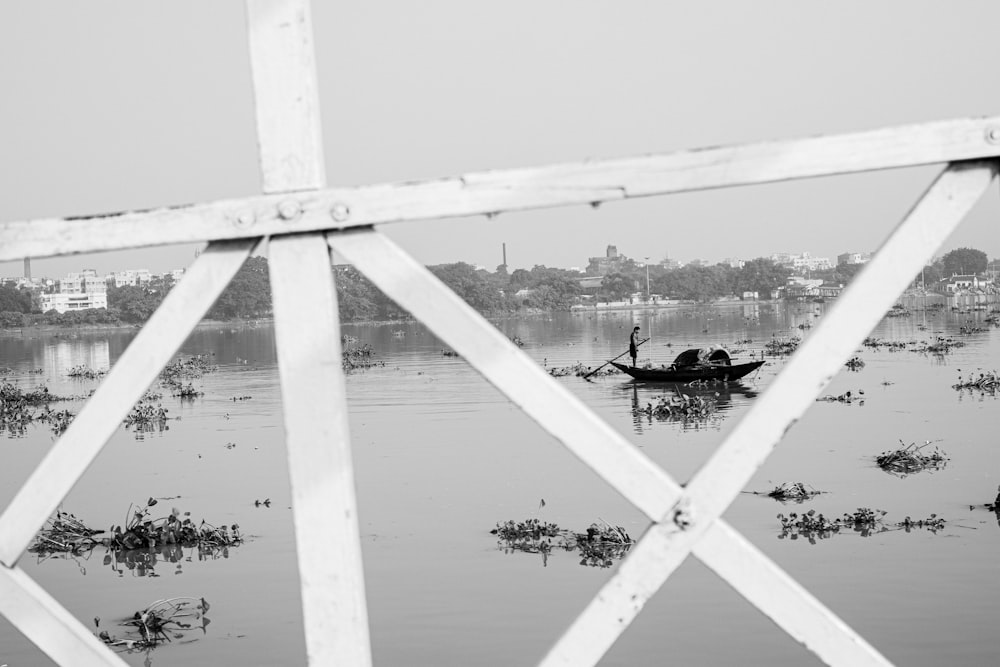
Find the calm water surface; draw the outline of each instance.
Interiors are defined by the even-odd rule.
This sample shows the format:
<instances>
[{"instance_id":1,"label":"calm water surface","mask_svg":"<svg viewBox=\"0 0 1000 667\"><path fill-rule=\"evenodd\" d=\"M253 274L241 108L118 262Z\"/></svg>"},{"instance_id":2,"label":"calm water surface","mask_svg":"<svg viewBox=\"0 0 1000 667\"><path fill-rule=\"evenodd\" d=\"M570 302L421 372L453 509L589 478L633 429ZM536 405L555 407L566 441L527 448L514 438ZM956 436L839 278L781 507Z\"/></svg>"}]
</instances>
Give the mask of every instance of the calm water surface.
<instances>
[{"instance_id":1,"label":"calm water surface","mask_svg":"<svg viewBox=\"0 0 1000 667\"><path fill-rule=\"evenodd\" d=\"M647 525L641 514L523 415L419 324L347 327L345 332L372 346L386 366L352 374L347 380L373 646L377 665L503 665L536 663L614 570L580 566L574 553L504 554L489 531L499 521L535 517L581 531L600 518L641 536ZM995 445L997 398L951 389L960 372L1000 367L997 329L961 336L958 327L987 313L918 312L909 317L884 320L872 335L891 340L928 340L938 334L960 337L967 345L943 356L861 349L862 370L841 372L824 394L864 391L864 405L817 402L787 436L746 490L764 492L783 482L803 482L827 492L803 506L784 506L764 497L743 493L725 518L894 661L907 665L996 664L1000 659L1000 635L993 630L1000 569L1000 529L995 515L968 506L993 501L1000 483L1000 456ZM201 328L183 345L182 355L211 354L219 369L194 383L205 395L190 403L165 396L170 429L140 436L121 428L62 506L95 527L124 522L129 505L151 497L215 524L237 522L250 539L224 554L201 560L189 549L141 555L116 569L104 564L100 548L88 559L21 559L24 569L88 625L99 615L103 628L158 599L186 595L209 599L208 630L145 655L125 655L131 664L303 664L304 654L273 330L261 328ZM807 335L823 307L763 305L517 318L497 321L498 329L525 342L524 352L547 367L597 363L623 352L633 322L653 337L639 355L661 364L686 348L721 342L748 358L773 336ZM810 665L816 661L697 561L688 560L655 597L601 664ZM755 376L719 395L720 412L706 423L683 425L634 416L633 409L654 401L665 389L613 376L588 382L572 376L558 379L680 482L688 480L786 363L776 357ZM45 384L57 395L84 395L98 383L67 378L71 366L106 368L118 359L134 332L70 333L0 337L0 367L22 388ZM944 531L884 532L866 538L852 532L817 541L782 539L776 513L810 509L837 516L863 506L887 510L890 522L937 513L948 520ZM0 506L5 506L54 440L43 424L18 437L1 437ZM900 442L933 441L952 458L943 470L900 478L878 470L872 457ZM47 658L0 618L0 665L48 665ZM83 400L59 406L79 411ZM253 506L268 497L271 507Z\"/></svg>"}]
</instances>

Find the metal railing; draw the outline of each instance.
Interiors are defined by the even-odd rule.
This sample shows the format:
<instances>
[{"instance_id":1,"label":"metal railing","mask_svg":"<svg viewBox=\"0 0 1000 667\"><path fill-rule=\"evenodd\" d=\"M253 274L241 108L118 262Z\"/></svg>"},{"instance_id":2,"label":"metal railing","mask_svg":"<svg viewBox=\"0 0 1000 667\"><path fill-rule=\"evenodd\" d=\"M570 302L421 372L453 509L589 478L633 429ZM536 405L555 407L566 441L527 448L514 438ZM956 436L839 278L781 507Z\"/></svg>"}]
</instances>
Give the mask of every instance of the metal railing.
<instances>
[{"instance_id":1,"label":"metal railing","mask_svg":"<svg viewBox=\"0 0 1000 667\"><path fill-rule=\"evenodd\" d=\"M693 553L786 632L830 665L888 665L884 657L719 517L765 459L993 181L1000 152L1000 118L962 119L858 133L643 157L481 173L431 182L344 188L326 188L309 9L306 0L246 0L264 195L242 199L106 216L0 223L0 260L203 241L209 245L119 359L91 399L0 516L0 612L56 662L69 665L120 665L125 664L17 565L32 538L97 455L132 405L166 364L249 255L264 242L268 244L307 651L310 665L369 665L371 656L349 434L331 248L349 260L389 297L418 318L497 388L651 519L652 524L606 584L542 660L543 666L596 664L677 566ZM377 224L601 202L695 190L928 164L945 163L945 168L690 484L681 486L530 359L416 261L373 227ZM307 298L296 286L314 285ZM308 530L321 521L329 530Z\"/></svg>"}]
</instances>

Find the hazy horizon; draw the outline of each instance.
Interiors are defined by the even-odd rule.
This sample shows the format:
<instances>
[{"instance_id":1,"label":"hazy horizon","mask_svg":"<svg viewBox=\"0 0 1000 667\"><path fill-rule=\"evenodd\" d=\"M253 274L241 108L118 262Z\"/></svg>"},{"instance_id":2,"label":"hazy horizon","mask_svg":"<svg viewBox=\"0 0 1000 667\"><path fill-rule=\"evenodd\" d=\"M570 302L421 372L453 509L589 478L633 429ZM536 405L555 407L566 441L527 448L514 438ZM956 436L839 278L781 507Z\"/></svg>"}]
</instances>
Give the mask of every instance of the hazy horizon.
<instances>
[{"instance_id":1,"label":"hazy horizon","mask_svg":"<svg viewBox=\"0 0 1000 667\"><path fill-rule=\"evenodd\" d=\"M931 2L837 3L836 8L787 0L760 7L731 1L709 5L572 3L481 5L445 0L435 3L313 3L328 183L343 186L435 178L476 171L872 129L918 122L1000 114L1000 93L992 82L993 43L1000 5L982 0L947 6ZM0 154L0 177L8 195L0 203L0 221L23 220L202 202L260 193L243 3L120 4L103 0L87 3L15 3L3 8L0 81L10 102L0 108L5 148ZM636 260L752 258L783 252L834 258L844 252L874 252L942 168L934 166L607 203L596 210L585 206L381 227L425 265L464 261L495 270L505 241L510 269L543 266L583 268L609 244ZM32 274L59 277L73 271L145 268L157 273L189 265L198 246L186 245L34 261ZM998 188L993 188L938 254L966 245L1000 257ZM21 262L0 263L0 276L21 276Z\"/></svg>"}]
</instances>

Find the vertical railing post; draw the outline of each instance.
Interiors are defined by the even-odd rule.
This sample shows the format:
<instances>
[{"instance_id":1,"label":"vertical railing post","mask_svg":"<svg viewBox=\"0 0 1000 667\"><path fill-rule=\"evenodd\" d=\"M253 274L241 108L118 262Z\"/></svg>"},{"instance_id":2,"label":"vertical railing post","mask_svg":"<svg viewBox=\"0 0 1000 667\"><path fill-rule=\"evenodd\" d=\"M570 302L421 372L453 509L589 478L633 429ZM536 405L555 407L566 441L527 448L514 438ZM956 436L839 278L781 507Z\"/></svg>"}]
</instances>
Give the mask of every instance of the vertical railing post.
<instances>
[{"instance_id":1,"label":"vertical railing post","mask_svg":"<svg viewBox=\"0 0 1000 667\"><path fill-rule=\"evenodd\" d=\"M309 664L363 666L372 663L343 373L341 366L339 319L329 250L321 233L272 238L270 245L270 270L292 496L307 651ZM308 0L248 0L249 41L254 84L263 192L289 194L279 206L278 215L289 224L290 232L302 216L302 207L294 193L325 187L325 176L316 75Z\"/></svg>"}]
</instances>

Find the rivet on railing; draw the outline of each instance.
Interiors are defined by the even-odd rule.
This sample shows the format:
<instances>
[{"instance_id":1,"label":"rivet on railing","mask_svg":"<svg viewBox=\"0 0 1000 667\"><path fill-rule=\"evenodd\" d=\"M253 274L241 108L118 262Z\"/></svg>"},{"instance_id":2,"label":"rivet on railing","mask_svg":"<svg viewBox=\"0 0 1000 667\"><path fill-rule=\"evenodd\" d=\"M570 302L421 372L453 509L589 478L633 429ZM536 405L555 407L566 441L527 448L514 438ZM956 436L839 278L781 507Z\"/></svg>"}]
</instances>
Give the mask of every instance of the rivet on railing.
<instances>
[{"instance_id":1,"label":"rivet on railing","mask_svg":"<svg viewBox=\"0 0 1000 667\"><path fill-rule=\"evenodd\" d=\"M338 202L333 204L330 210L330 214L333 220L339 222L344 222L350 217L350 208L344 203Z\"/></svg>"},{"instance_id":2,"label":"rivet on railing","mask_svg":"<svg viewBox=\"0 0 1000 667\"><path fill-rule=\"evenodd\" d=\"M296 220L302 212L302 208L298 201L291 199L286 199L279 203L278 208L278 214L281 219L287 222L291 222Z\"/></svg>"},{"instance_id":3,"label":"rivet on railing","mask_svg":"<svg viewBox=\"0 0 1000 667\"><path fill-rule=\"evenodd\" d=\"M256 221L256 214L251 210L241 211L232 218L232 222L234 226L240 229L246 229L254 225Z\"/></svg>"},{"instance_id":4,"label":"rivet on railing","mask_svg":"<svg viewBox=\"0 0 1000 667\"><path fill-rule=\"evenodd\" d=\"M995 127L991 127L986 129L985 135L987 142L995 144L1000 144L1000 128Z\"/></svg>"}]
</instances>

